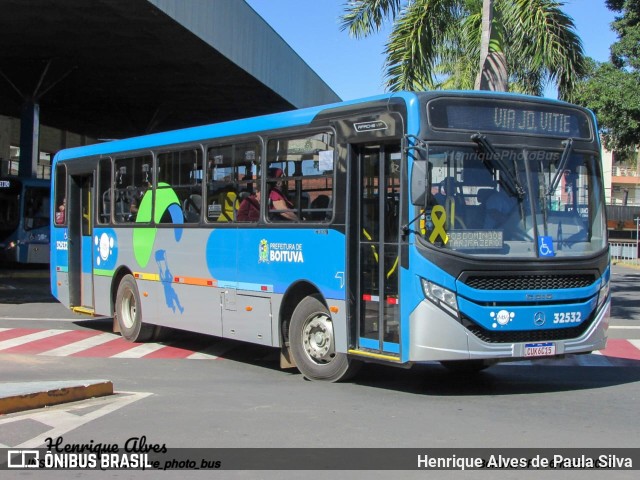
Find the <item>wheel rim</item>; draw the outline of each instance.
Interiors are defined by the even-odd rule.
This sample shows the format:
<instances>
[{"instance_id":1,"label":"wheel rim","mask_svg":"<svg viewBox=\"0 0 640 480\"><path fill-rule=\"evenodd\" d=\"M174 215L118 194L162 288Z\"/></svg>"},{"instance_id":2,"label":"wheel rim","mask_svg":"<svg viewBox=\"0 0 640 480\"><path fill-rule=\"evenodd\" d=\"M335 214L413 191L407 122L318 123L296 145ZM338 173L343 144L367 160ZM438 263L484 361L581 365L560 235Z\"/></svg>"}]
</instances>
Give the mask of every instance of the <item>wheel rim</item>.
<instances>
[{"instance_id":1,"label":"wheel rim","mask_svg":"<svg viewBox=\"0 0 640 480\"><path fill-rule=\"evenodd\" d=\"M124 293L122 301L120 314L123 325L128 329L132 328L134 324L136 316L137 308L137 304L135 296L131 290L128 290Z\"/></svg>"},{"instance_id":2,"label":"wheel rim","mask_svg":"<svg viewBox=\"0 0 640 480\"><path fill-rule=\"evenodd\" d=\"M326 314L318 313L308 318L302 331L302 340L305 352L312 361L319 364L325 364L330 362L335 356L335 351L333 339L333 328L331 319Z\"/></svg>"}]
</instances>

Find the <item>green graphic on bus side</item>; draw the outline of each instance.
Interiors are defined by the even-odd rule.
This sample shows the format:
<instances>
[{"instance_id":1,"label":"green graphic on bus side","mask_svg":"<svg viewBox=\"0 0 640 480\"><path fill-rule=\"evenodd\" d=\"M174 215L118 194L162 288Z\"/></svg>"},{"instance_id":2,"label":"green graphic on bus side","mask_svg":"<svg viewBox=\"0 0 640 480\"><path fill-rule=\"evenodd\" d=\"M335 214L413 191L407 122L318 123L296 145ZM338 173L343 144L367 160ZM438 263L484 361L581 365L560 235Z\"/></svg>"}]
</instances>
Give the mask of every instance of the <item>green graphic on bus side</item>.
<instances>
[{"instance_id":1,"label":"green graphic on bus side","mask_svg":"<svg viewBox=\"0 0 640 480\"><path fill-rule=\"evenodd\" d=\"M158 183L158 187L156 190L156 197L155 222L159 223L164 214L168 211L171 215L173 224L182 224L181 212L179 199L174 190L166 183ZM157 231L157 227L142 227L133 229L133 247L135 259L142 268L146 267L151 257L152 252ZM152 195L151 190L147 190L141 200L135 222L148 224L151 220L152 214ZM180 237L176 234L178 241Z\"/></svg>"}]
</instances>

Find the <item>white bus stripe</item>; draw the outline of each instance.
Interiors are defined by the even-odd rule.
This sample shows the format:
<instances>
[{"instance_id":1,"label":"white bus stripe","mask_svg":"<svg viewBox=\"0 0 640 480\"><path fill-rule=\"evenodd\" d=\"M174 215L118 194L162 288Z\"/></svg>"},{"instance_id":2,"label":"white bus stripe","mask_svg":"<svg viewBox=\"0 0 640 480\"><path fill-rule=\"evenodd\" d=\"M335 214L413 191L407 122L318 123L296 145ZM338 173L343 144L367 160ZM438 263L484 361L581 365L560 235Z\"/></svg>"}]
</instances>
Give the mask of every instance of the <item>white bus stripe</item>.
<instances>
[{"instance_id":1,"label":"white bus stripe","mask_svg":"<svg viewBox=\"0 0 640 480\"><path fill-rule=\"evenodd\" d=\"M69 330L53 329L48 330L44 330L14 338L8 340L0 341L0 350L2 350L29 343L34 341L39 340L61 334L66 332Z\"/></svg>"},{"instance_id":2,"label":"white bus stripe","mask_svg":"<svg viewBox=\"0 0 640 480\"><path fill-rule=\"evenodd\" d=\"M38 355L47 356L68 356L107 342L117 338L117 336L111 333L103 333L98 335L68 344L54 349L39 353Z\"/></svg>"},{"instance_id":3,"label":"white bus stripe","mask_svg":"<svg viewBox=\"0 0 640 480\"><path fill-rule=\"evenodd\" d=\"M148 354L156 351L166 347L166 345L154 343L151 343L134 346L127 350L111 356L110 358L140 358Z\"/></svg>"}]
</instances>

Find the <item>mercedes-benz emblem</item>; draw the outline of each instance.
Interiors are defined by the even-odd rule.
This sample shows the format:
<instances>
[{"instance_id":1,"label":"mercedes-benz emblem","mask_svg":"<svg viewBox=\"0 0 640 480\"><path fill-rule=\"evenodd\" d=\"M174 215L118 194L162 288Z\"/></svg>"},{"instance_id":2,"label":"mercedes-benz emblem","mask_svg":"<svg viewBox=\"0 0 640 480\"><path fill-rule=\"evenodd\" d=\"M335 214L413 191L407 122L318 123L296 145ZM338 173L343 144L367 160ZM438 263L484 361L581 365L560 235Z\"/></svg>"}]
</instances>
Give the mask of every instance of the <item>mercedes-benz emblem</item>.
<instances>
[{"instance_id":1,"label":"mercedes-benz emblem","mask_svg":"<svg viewBox=\"0 0 640 480\"><path fill-rule=\"evenodd\" d=\"M534 316L534 324L537 326L542 326L545 322L546 321L545 314L542 312L536 312Z\"/></svg>"}]
</instances>

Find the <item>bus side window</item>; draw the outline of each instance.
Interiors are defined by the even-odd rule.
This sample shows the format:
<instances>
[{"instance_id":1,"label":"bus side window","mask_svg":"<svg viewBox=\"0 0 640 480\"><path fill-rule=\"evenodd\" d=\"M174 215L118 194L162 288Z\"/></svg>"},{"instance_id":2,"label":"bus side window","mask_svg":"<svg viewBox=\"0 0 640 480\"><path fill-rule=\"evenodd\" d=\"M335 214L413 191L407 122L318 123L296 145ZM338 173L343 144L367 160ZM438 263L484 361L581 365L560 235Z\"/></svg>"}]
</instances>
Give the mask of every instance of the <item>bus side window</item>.
<instances>
[{"instance_id":1,"label":"bus side window","mask_svg":"<svg viewBox=\"0 0 640 480\"><path fill-rule=\"evenodd\" d=\"M158 172L157 197L161 195L166 198L173 198L179 208L168 206L169 210L163 214L158 223L174 223L176 215L182 214L184 224L195 224L200 222L202 206L202 154L199 148L192 149L161 153L157 155ZM170 209L174 213L168 213Z\"/></svg>"},{"instance_id":2,"label":"bus side window","mask_svg":"<svg viewBox=\"0 0 640 480\"><path fill-rule=\"evenodd\" d=\"M102 211L101 216L103 223L107 223L110 219L111 207L111 190L109 189L103 192L102 199Z\"/></svg>"},{"instance_id":3,"label":"bus side window","mask_svg":"<svg viewBox=\"0 0 640 480\"><path fill-rule=\"evenodd\" d=\"M66 198L67 194L66 189L66 168L64 164L56 165L55 180L54 205L55 210L54 215L54 225L66 225Z\"/></svg>"},{"instance_id":4,"label":"bus side window","mask_svg":"<svg viewBox=\"0 0 640 480\"><path fill-rule=\"evenodd\" d=\"M228 223L233 222L254 222L258 220L259 214L252 214L250 218L246 218L246 211L238 218L240 207L244 200L255 193L256 186L259 181L260 145L258 141L253 140L227 145L219 145L210 147L207 153L206 186L206 195L205 204L207 205L206 220L210 222Z\"/></svg>"},{"instance_id":5,"label":"bus side window","mask_svg":"<svg viewBox=\"0 0 640 480\"><path fill-rule=\"evenodd\" d=\"M313 220L324 221L330 218L331 209L330 207L331 203L331 199L329 195L323 194L319 194L315 199L311 201L310 206L310 213L309 218Z\"/></svg>"},{"instance_id":6,"label":"bus side window","mask_svg":"<svg viewBox=\"0 0 640 480\"><path fill-rule=\"evenodd\" d=\"M264 196L269 201L268 218L272 221L284 221L324 223L332 220L333 206L331 200L334 196L333 186L334 168L334 135L330 132L322 132L309 135L269 140L267 147L267 191Z\"/></svg>"},{"instance_id":7,"label":"bus side window","mask_svg":"<svg viewBox=\"0 0 640 480\"><path fill-rule=\"evenodd\" d=\"M111 205L111 186L112 182L111 177L111 159L109 158L100 159L98 173L98 208L97 223L104 224L110 223Z\"/></svg>"},{"instance_id":8,"label":"bus side window","mask_svg":"<svg viewBox=\"0 0 640 480\"><path fill-rule=\"evenodd\" d=\"M219 222L232 222L236 220L236 213L238 209L238 203L239 201L237 193L231 188L220 193L218 199L218 204L221 206L220 213L217 220Z\"/></svg>"},{"instance_id":9,"label":"bus side window","mask_svg":"<svg viewBox=\"0 0 640 480\"><path fill-rule=\"evenodd\" d=\"M129 205L126 196L126 189L115 189L114 213L114 217L117 223L123 223L128 220L129 210Z\"/></svg>"},{"instance_id":10,"label":"bus side window","mask_svg":"<svg viewBox=\"0 0 640 480\"><path fill-rule=\"evenodd\" d=\"M152 163L152 159L151 155L143 155L135 157L116 159L114 166L114 186L113 190L114 194L112 199L113 203L113 212L116 223L147 223L151 221L150 213L143 219L139 218L138 211L142 197L151 186L150 167Z\"/></svg>"},{"instance_id":11,"label":"bus side window","mask_svg":"<svg viewBox=\"0 0 640 480\"><path fill-rule=\"evenodd\" d=\"M183 210L185 218L185 223L196 223L199 221L201 212L202 204L202 196L199 194L192 194L183 201Z\"/></svg>"},{"instance_id":12,"label":"bus side window","mask_svg":"<svg viewBox=\"0 0 640 480\"><path fill-rule=\"evenodd\" d=\"M226 145L210 148L208 152L207 183L207 220L218 222L234 222L238 205L238 195L236 189L236 177L233 166L233 145Z\"/></svg>"}]
</instances>

